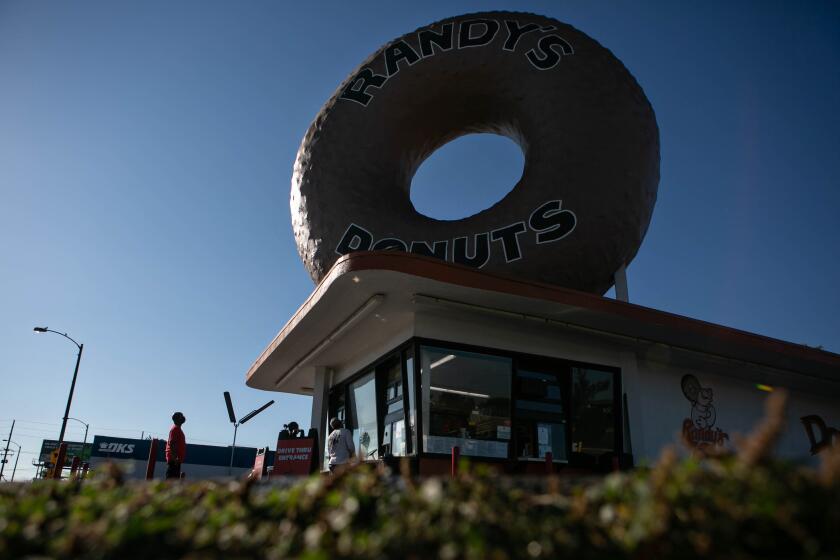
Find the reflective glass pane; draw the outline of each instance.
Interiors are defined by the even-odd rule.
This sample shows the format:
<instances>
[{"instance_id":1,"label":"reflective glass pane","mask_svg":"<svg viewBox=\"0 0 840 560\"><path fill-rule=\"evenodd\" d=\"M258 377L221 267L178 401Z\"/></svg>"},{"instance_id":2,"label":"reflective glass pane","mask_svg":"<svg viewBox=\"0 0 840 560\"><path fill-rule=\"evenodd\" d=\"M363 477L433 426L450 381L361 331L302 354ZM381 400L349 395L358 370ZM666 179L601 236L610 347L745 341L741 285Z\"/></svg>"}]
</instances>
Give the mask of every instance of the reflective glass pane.
<instances>
[{"instance_id":1,"label":"reflective glass pane","mask_svg":"<svg viewBox=\"0 0 840 560\"><path fill-rule=\"evenodd\" d=\"M423 393L424 442L426 452L450 453L453 446L459 446L463 455L507 458L511 433L509 412L512 371L512 360L508 358L432 347L421 347L421 378Z\"/></svg>"},{"instance_id":2,"label":"reflective glass pane","mask_svg":"<svg viewBox=\"0 0 840 560\"><path fill-rule=\"evenodd\" d=\"M615 413L613 373L585 368L572 368L572 447L573 451L596 455L615 451Z\"/></svg>"},{"instance_id":3,"label":"reflective glass pane","mask_svg":"<svg viewBox=\"0 0 840 560\"><path fill-rule=\"evenodd\" d=\"M406 363L408 402L408 427L406 439L410 440L413 454L417 452L416 408L417 404L415 391L414 361L412 352L407 355Z\"/></svg>"},{"instance_id":4,"label":"reflective glass pane","mask_svg":"<svg viewBox=\"0 0 840 560\"><path fill-rule=\"evenodd\" d=\"M350 409L353 426L352 431L358 455L361 460L370 460L378 458L378 438L375 381L375 376L371 373L351 384L350 390Z\"/></svg>"},{"instance_id":5,"label":"reflective glass pane","mask_svg":"<svg viewBox=\"0 0 840 560\"><path fill-rule=\"evenodd\" d=\"M384 375L385 393L385 398L386 402L390 402L395 399L402 397L402 366L399 359L395 358L385 366L387 368Z\"/></svg>"},{"instance_id":6,"label":"reflective glass pane","mask_svg":"<svg viewBox=\"0 0 840 560\"><path fill-rule=\"evenodd\" d=\"M517 374L517 396L528 398L557 400L561 399L562 392L556 375L548 373L537 372L524 370L519 370Z\"/></svg>"}]
</instances>

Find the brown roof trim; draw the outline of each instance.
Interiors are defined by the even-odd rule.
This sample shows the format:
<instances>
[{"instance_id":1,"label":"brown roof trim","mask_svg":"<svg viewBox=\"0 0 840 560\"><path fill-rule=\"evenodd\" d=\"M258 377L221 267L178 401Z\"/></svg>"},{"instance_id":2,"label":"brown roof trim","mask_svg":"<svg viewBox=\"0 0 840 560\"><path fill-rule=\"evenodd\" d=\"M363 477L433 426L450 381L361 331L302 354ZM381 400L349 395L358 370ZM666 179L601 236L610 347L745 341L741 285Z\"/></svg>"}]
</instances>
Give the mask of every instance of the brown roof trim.
<instances>
[{"instance_id":1,"label":"brown roof trim","mask_svg":"<svg viewBox=\"0 0 840 560\"><path fill-rule=\"evenodd\" d=\"M674 329L731 344L746 346L752 349L785 356L793 359L810 361L840 370L840 355L799 344L792 343L663 311L557 286L506 277L451 263L434 258L403 252L359 252L345 255L338 259L319 285L278 336L298 322L300 316L323 291L338 277L348 273L369 270L386 270L404 273L461 286L554 302L620 316L638 322Z\"/></svg>"}]
</instances>

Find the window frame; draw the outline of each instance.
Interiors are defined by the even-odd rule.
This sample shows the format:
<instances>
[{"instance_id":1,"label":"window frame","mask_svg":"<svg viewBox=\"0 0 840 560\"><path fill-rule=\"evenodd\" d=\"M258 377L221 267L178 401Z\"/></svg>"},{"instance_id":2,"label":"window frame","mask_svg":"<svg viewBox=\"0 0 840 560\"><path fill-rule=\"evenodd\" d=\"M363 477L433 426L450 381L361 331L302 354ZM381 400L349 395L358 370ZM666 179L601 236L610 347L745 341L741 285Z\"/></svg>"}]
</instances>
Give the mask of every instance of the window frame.
<instances>
[{"instance_id":1,"label":"window frame","mask_svg":"<svg viewBox=\"0 0 840 560\"><path fill-rule=\"evenodd\" d=\"M328 393L328 416L334 414L330 407L334 391L339 390L344 392L345 403L349 403L349 388L357 380L373 370L375 375L378 437L381 443L384 434L386 411L384 390L380 388L383 375L379 369L396 356L401 364L403 391L403 418L406 435L406 456L412 458L432 458L449 457L447 453L426 452L423 443L423 412L422 399L420 350L423 345L512 359L511 392L509 403L509 416L511 423L511 435L507 457L474 457L473 460L497 463L539 461L544 459L516 457L514 439L517 427L515 404L517 400L535 400L521 397L516 388L516 378L520 369L549 371L562 369L566 378L561 387L567 388L562 398L566 428L566 459L552 459L556 463L566 463L572 466L592 466L597 460L597 456L572 452L572 426L573 392L571 374L572 368L592 369L612 374L614 411L613 415L614 431L613 452L617 458L624 453L624 419L625 415L621 368L600 364L481 346L425 337L413 337L397 345L331 388ZM412 357L414 404L409 401L408 356ZM410 406L414 406L416 433L412 436L410 432ZM523 367L524 363L533 367Z\"/></svg>"},{"instance_id":2,"label":"window frame","mask_svg":"<svg viewBox=\"0 0 840 560\"><path fill-rule=\"evenodd\" d=\"M342 391L345 405L345 424L354 421L349 405L350 401L350 387L357 381L369 373L374 373L376 413L378 442L381 450L384 431L385 407L384 392L380 391L381 381L384 374L381 370L386 363L396 357L400 361L403 389L403 417L407 429L409 420L407 406L408 400L406 378L406 350L412 347L412 338L388 351L329 389L327 396L327 423L335 412L331 408L334 401L334 392ZM411 456L411 444L407 443L407 456ZM375 462L381 460L380 456L379 458L363 462Z\"/></svg>"},{"instance_id":3,"label":"window frame","mask_svg":"<svg viewBox=\"0 0 840 560\"><path fill-rule=\"evenodd\" d=\"M513 434L516 429L515 402L518 398L514 383L518 370L518 364L524 363L557 364L566 369L568 391L565 403L567 460L553 459L553 463L567 463L571 466L591 466L594 456L571 452L571 442L573 397L571 383L571 369L575 367L601 371L613 374L613 401L616 411L613 415L614 431L614 447L613 452L617 457L623 454L623 418L624 412L622 394L622 379L620 367L555 357L494 348L424 337L414 337L415 393L421 398L419 348L424 345L509 358L513 359L511 386L510 409L511 430ZM450 455L424 451L422 443L422 413L423 407L416 403L418 418L418 457L444 457ZM477 457L472 459L487 462L529 461L528 459L515 457L512 439L507 458Z\"/></svg>"},{"instance_id":4,"label":"window frame","mask_svg":"<svg viewBox=\"0 0 840 560\"><path fill-rule=\"evenodd\" d=\"M395 365L399 367L399 377L402 393L399 400L402 400L402 417L405 428L407 422L405 370L404 359L404 350L389 353L374 367L377 410L377 431L381 449L387 443L390 447L390 442L384 442L384 436L387 418L398 413L388 413L389 403L398 402L397 398L389 399L387 394L387 376L388 370ZM389 455L393 450L389 448Z\"/></svg>"}]
</instances>

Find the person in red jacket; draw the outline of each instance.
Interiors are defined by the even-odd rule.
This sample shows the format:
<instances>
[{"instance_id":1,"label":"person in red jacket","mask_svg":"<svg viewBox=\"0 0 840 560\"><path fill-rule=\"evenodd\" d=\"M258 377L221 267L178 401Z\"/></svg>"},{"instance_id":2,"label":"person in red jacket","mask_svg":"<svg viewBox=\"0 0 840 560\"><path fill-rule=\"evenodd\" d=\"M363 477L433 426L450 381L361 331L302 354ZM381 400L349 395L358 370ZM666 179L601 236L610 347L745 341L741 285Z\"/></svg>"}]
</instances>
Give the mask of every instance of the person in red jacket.
<instances>
[{"instance_id":1,"label":"person in red jacket","mask_svg":"<svg viewBox=\"0 0 840 560\"><path fill-rule=\"evenodd\" d=\"M172 417L174 424L170 430L165 452L167 464L166 479L179 479L181 475L181 464L184 462L186 454L186 443L184 434L181 427L186 421L185 416L180 412L175 412Z\"/></svg>"}]
</instances>

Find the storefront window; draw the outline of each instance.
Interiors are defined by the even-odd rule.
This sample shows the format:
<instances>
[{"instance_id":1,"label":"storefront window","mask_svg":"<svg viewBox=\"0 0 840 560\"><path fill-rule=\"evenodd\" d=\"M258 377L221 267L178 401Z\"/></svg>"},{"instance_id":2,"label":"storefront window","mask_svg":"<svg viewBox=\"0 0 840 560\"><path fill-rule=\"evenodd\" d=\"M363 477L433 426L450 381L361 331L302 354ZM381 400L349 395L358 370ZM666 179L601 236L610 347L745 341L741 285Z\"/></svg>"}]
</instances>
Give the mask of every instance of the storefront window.
<instances>
[{"instance_id":1,"label":"storefront window","mask_svg":"<svg viewBox=\"0 0 840 560\"><path fill-rule=\"evenodd\" d=\"M515 453L517 458L545 458L547 453L551 452L553 460L567 460L567 424L564 400L568 376L568 368L562 368L557 372L523 368L519 366L515 379L515 402L514 406L516 434L515 441Z\"/></svg>"},{"instance_id":2,"label":"storefront window","mask_svg":"<svg viewBox=\"0 0 840 560\"><path fill-rule=\"evenodd\" d=\"M450 453L453 446L459 446L462 455L506 458L508 454L508 444L511 438L511 424L509 415L512 362L510 358L431 347L421 347L421 382L423 394L424 451L435 453Z\"/></svg>"},{"instance_id":3,"label":"storefront window","mask_svg":"<svg viewBox=\"0 0 840 560\"><path fill-rule=\"evenodd\" d=\"M594 369L573 367L572 373L573 408L572 421L572 451L593 455L615 452L615 413L613 373Z\"/></svg>"},{"instance_id":4,"label":"storefront window","mask_svg":"<svg viewBox=\"0 0 840 560\"><path fill-rule=\"evenodd\" d=\"M383 455L391 455L402 456L407 455L404 404L404 392L401 362L398 355L381 366L384 410L384 424L382 448Z\"/></svg>"},{"instance_id":5,"label":"storefront window","mask_svg":"<svg viewBox=\"0 0 840 560\"><path fill-rule=\"evenodd\" d=\"M555 461L591 462L591 458L615 452L617 442L616 423L620 409L615 398L617 373L594 367L575 366L563 360L524 356L509 357L423 345L387 355L373 367L331 389L329 400L329 418L339 418L352 433L359 460L368 461L393 456L415 455L419 452L449 454L455 445L464 456L542 460L549 451ZM415 359L420 361L420 395L415 395Z\"/></svg>"},{"instance_id":6,"label":"storefront window","mask_svg":"<svg viewBox=\"0 0 840 560\"><path fill-rule=\"evenodd\" d=\"M375 380L374 372L371 372L350 385L350 420L352 424L351 430L358 457L361 461L372 460L379 458Z\"/></svg>"}]
</instances>

